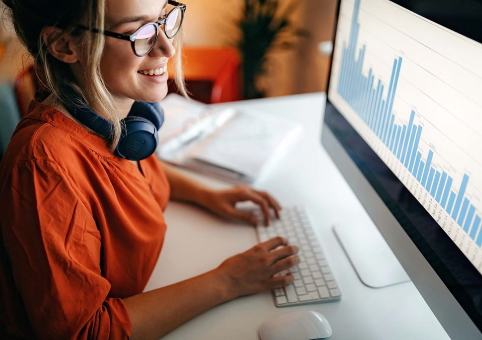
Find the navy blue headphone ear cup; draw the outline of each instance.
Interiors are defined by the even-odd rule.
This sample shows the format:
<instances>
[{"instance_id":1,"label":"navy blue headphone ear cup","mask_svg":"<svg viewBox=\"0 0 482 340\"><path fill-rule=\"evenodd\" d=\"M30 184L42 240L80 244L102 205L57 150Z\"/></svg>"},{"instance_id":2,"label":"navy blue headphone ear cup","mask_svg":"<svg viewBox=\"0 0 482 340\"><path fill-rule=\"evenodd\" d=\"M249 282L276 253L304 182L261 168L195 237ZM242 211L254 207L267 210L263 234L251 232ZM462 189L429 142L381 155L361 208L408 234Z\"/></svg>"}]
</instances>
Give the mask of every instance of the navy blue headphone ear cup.
<instances>
[{"instance_id":1,"label":"navy blue headphone ear cup","mask_svg":"<svg viewBox=\"0 0 482 340\"><path fill-rule=\"evenodd\" d=\"M164 121L164 113L162 109L157 102L152 103L148 102L144 102L136 101L132 106L128 116L135 116L144 118L148 120L153 123L158 131L162 125Z\"/></svg>"},{"instance_id":2,"label":"navy blue headphone ear cup","mask_svg":"<svg viewBox=\"0 0 482 340\"><path fill-rule=\"evenodd\" d=\"M120 140L116 148L116 151L119 156L131 160L141 160L147 158L156 150L158 143L158 134L156 128L152 122L142 117L132 117L128 116L123 121L125 125L123 128L123 132Z\"/></svg>"}]
</instances>

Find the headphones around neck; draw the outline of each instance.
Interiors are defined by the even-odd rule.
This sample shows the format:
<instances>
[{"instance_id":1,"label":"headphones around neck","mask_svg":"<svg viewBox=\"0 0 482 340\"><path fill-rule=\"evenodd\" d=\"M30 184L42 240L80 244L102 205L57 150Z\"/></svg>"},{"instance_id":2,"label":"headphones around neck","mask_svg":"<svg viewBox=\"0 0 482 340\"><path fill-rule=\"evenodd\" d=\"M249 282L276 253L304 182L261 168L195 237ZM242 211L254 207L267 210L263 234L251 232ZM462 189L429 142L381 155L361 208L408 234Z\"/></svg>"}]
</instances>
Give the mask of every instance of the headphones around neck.
<instances>
[{"instance_id":1,"label":"headphones around neck","mask_svg":"<svg viewBox=\"0 0 482 340\"><path fill-rule=\"evenodd\" d=\"M122 132L119 142L116 147L115 154L119 157L135 161L142 160L153 154L157 147L159 141L158 132L164 121L164 112L157 102L154 103L135 101L127 117L121 120ZM73 91L67 91L68 99L63 101L66 109L80 122L105 138L109 141L113 128L113 124L109 121L101 117L80 100L77 96L73 96Z\"/></svg>"}]
</instances>

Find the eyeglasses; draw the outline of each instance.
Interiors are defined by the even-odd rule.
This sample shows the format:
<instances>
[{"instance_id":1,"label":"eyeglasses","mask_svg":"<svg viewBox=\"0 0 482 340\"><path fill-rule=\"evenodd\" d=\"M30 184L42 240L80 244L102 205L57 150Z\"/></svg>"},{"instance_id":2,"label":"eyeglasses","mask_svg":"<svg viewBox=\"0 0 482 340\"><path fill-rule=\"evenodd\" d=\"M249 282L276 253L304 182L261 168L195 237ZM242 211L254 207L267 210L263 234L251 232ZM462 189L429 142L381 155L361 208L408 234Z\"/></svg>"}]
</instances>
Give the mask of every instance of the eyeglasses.
<instances>
[{"instance_id":1,"label":"eyeglasses","mask_svg":"<svg viewBox=\"0 0 482 340\"><path fill-rule=\"evenodd\" d=\"M161 20L143 25L131 35L118 33L109 31L102 31L95 28L91 28L81 25L78 26L78 28L90 31L96 33L102 33L107 36L113 37L119 39L130 41L134 54L139 57L142 57L148 54L154 47L158 39L160 26L162 26L165 34L168 39L172 39L179 31L183 21L186 9L186 5L175 1L169 0L168 4L175 6L168 14L164 16Z\"/></svg>"}]
</instances>

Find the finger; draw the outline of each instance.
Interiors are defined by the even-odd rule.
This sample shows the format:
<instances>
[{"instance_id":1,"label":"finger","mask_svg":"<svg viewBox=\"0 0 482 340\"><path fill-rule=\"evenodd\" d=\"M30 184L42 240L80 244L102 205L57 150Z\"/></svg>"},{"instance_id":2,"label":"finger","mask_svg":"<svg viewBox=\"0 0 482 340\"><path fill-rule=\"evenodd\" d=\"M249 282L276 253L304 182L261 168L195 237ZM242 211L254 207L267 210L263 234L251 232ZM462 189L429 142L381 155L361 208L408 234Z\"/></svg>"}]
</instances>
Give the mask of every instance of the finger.
<instances>
[{"instance_id":1,"label":"finger","mask_svg":"<svg viewBox=\"0 0 482 340\"><path fill-rule=\"evenodd\" d=\"M281 287L283 287L285 286L293 283L294 279L293 275L290 273L286 274L288 275L276 276L274 277L268 281L268 285L270 289Z\"/></svg>"},{"instance_id":2,"label":"finger","mask_svg":"<svg viewBox=\"0 0 482 340\"><path fill-rule=\"evenodd\" d=\"M297 246L293 245L288 245L277 250L273 250L270 254L272 260L272 264L279 260L284 258L290 256L297 254L299 250Z\"/></svg>"},{"instance_id":3,"label":"finger","mask_svg":"<svg viewBox=\"0 0 482 340\"><path fill-rule=\"evenodd\" d=\"M244 192L246 198L252 201L261 207L265 222L265 226L268 226L270 222L269 208L268 203L264 197L258 194L253 190L248 190Z\"/></svg>"},{"instance_id":4,"label":"finger","mask_svg":"<svg viewBox=\"0 0 482 340\"><path fill-rule=\"evenodd\" d=\"M285 258L274 263L271 267L271 272L273 275L280 272L284 270L287 270L296 265L300 263L300 260L298 256L290 256Z\"/></svg>"},{"instance_id":5,"label":"finger","mask_svg":"<svg viewBox=\"0 0 482 340\"><path fill-rule=\"evenodd\" d=\"M237 210L233 208L227 211L228 216L237 219L242 220L246 222L255 226L258 224L258 218L254 215L250 213Z\"/></svg>"},{"instance_id":6,"label":"finger","mask_svg":"<svg viewBox=\"0 0 482 340\"><path fill-rule=\"evenodd\" d=\"M262 191L256 191L256 190L254 191L263 197L268 201L270 206L274 209L276 217L278 220L280 218L279 211L282 210L282 209L280 205L271 195L266 192Z\"/></svg>"},{"instance_id":7,"label":"finger","mask_svg":"<svg viewBox=\"0 0 482 340\"><path fill-rule=\"evenodd\" d=\"M272 238L260 244L265 250L270 251L280 246L288 244L288 240L282 237L278 236L273 238Z\"/></svg>"}]
</instances>

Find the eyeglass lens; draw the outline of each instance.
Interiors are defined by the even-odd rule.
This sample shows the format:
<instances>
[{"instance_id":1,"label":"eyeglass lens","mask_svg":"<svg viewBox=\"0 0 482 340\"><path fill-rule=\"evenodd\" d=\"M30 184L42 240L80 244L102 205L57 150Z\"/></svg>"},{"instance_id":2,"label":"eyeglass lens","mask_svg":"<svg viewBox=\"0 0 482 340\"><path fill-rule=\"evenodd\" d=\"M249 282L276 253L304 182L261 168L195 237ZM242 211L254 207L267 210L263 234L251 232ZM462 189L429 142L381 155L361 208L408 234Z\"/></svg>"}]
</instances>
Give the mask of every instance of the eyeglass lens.
<instances>
[{"instance_id":1,"label":"eyeglass lens","mask_svg":"<svg viewBox=\"0 0 482 340\"><path fill-rule=\"evenodd\" d=\"M157 29L156 25L152 24L147 24L139 29L134 42L134 47L137 55L142 56L147 54L152 48L156 42L157 38ZM168 38L173 38L178 32L180 28L182 21L182 16L183 14L181 8L174 8L168 15L164 24L164 30Z\"/></svg>"},{"instance_id":2,"label":"eyeglass lens","mask_svg":"<svg viewBox=\"0 0 482 340\"><path fill-rule=\"evenodd\" d=\"M166 19L166 22L164 27L166 34L169 38L173 38L177 33L181 25L182 19L182 11L180 8L176 8L171 11Z\"/></svg>"},{"instance_id":3,"label":"eyeglass lens","mask_svg":"<svg viewBox=\"0 0 482 340\"><path fill-rule=\"evenodd\" d=\"M156 42L156 34L157 28L154 24L149 24L140 28L140 29L136 36L134 44L135 50L137 55L143 55L147 54L152 47Z\"/></svg>"}]
</instances>

